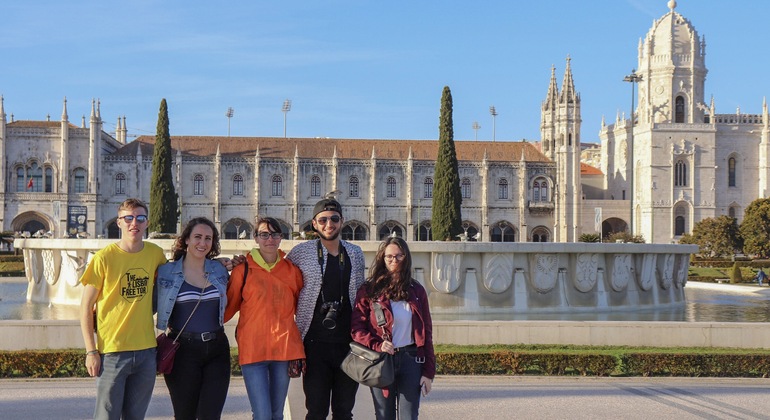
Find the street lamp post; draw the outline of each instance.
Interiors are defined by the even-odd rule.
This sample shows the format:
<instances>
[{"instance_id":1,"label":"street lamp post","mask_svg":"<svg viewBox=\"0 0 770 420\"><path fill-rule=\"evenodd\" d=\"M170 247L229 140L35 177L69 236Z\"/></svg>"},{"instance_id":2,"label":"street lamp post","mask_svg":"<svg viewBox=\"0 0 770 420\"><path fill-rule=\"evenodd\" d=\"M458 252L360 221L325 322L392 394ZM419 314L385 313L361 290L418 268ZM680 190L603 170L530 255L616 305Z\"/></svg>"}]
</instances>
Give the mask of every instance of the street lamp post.
<instances>
[{"instance_id":1,"label":"street lamp post","mask_svg":"<svg viewBox=\"0 0 770 420\"><path fill-rule=\"evenodd\" d=\"M283 102L282 111L284 114L284 138L288 137L287 136L286 129L287 114L291 109L291 100L287 99Z\"/></svg>"},{"instance_id":2,"label":"street lamp post","mask_svg":"<svg viewBox=\"0 0 770 420\"><path fill-rule=\"evenodd\" d=\"M491 114L493 121L493 142L495 142L496 136L496 132L495 134L496 128L496 117L498 114L494 105L493 105L489 107L490 116Z\"/></svg>"},{"instance_id":3,"label":"street lamp post","mask_svg":"<svg viewBox=\"0 0 770 420\"><path fill-rule=\"evenodd\" d=\"M629 218L629 231L632 237L634 233L634 194L635 192L634 183L634 120L635 84L642 80L642 76L633 69L630 75L624 76L623 81L631 83L631 103L629 140L628 144L629 150L629 176L630 198L630 204L631 210Z\"/></svg>"}]
</instances>

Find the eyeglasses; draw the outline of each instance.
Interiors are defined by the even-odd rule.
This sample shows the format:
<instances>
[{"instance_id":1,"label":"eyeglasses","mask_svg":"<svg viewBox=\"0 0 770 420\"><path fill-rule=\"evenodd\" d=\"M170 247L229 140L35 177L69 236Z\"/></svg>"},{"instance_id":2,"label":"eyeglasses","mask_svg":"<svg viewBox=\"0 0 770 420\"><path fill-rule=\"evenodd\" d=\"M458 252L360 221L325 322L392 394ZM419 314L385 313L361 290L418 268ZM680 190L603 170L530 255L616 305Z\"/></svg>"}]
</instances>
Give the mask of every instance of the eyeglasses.
<instances>
[{"instance_id":1,"label":"eyeglasses","mask_svg":"<svg viewBox=\"0 0 770 420\"><path fill-rule=\"evenodd\" d=\"M143 223L147 222L148 218L148 216L144 215L139 215L135 216L131 215L125 215L127 216L122 216L117 218L123 220L127 223L132 223L135 219L137 223Z\"/></svg>"},{"instance_id":2,"label":"eyeglasses","mask_svg":"<svg viewBox=\"0 0 770 420\"><path fill-rule=\"evenodd\" d=\"M330 221L336 224L340 222L342 217L334 215L336 216L326 217L320 217L316 219L316 222L322 225L326 225L328 221Z\"/></svg>"},{"instance_id":3,"label":"eyeglasses","mask_svg":"<svg viewBox=\"0 0 770 420\"><path fill-rule=\"evenodd\" d=\"M385 261L390 262L391 262L394 260L396 260L398 262L402 261L405 258L405 254L398 254L394 255L384 255L384 257Z\"/></svg>"},{"instance_id":4,"label":"eyeglasses","mask_svg":"<svg viewBox=\"0 0 770 420\"><path fill-rule=\"evenodd\" d=\"M256 235L261 239L266 240L270 238L277 239L281 239L282 237L282 233L278 232L260 232Z\"/></svg>"}]
</instances>

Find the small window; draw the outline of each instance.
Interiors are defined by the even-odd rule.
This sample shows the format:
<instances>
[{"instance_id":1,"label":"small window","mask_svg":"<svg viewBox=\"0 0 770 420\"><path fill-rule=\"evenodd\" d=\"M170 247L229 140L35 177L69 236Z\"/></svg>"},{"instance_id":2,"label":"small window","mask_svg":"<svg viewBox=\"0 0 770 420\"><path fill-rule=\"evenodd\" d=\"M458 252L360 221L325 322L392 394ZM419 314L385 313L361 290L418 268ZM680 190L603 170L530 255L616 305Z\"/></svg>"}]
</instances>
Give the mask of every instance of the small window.
<instances>
[{"instance_id":1,"label":"small window","mask_svg":"<svg viewBox=\"0 0 770 420\"><path fill-rule=\"evenodd\" d=\"M471 181L467 178L463 178L461 181L461 195L463 199L470 199L471 197Z\"/></svg>"},{"instance_id":2,"label":"small window","mask_svg":"<svg viewBox=\"0 0 770 420\"><path fill-rule=\"evenodd\" d=\"M86 193L86 172L83 168L78 168L74 170L74 176L73 193Z\"/></svg>"},{"instance_id":3,"label":"small window","mask_svg":"<svg viewBox=\"0 0 770 420\"><path fill-rule=\"evenodd\" d=\"M17 192L22 192L26 191L26 189L27 183L25 179L25 172L24 168L20 166L21 167L17 167L16 172L16 188Z\"/></svg>"},{"instance_id":4,"label":"small window","mask_svg":"<svg viewBox=\"0 0 770 420\"><path fill-rule=\"evenodd\" d=\"M732 157L728 159L728 186L731 187L735 187L736 185L736 158Z\"/></svg>"},{"instance_id":5,"label":"small window","mask_svg":"<svg viewBox=\"0 0 770 420\"><path fill-rule=\"evenodd\" d=\"M316 175L311 176L310 187L310 193L311 197L319 197L320 195L320 177Z\"/></svg>"},{"instance_id":6,"label":"small window","mask_svg":"<svg viewBox=\"0 0 770 420\"><path fill-rule=\"evenodd\" d=\"M272 196L276 197L278 196L282 196L282 177L279 175L274 175L272 178L272 183L271 181L272 186L271 190Z\"/></svg>"},{"instance_id":7,"label":"small window","mask_svg":"<svg viewBox=\"0 0 770 420\"><path fill-rule=\"evenodd\" d=\"M53 171L51 167L46 167L45 170L45 192L52 192L53 190Z\"/></svg>"},{"instance_id":8,"label":"small window","mask_svg":"<svg viewBox=\"0 0 770 420\"><path fill-rule=\"evenodd\" d=\"M115 175L115 194L118 195L125 195L126 193L126 175L122 173L119 173Z\"/></svg>"},{"instance_id":9,"label":"small window","mask_svg":"<svg viewBox=\"0 0 770 420\"><path fill-rule=\"evenodd\" d=\"M204 193L204 176L201 174L196 174L194 175L193 184L193 195L202 196Z\"/></svg>"},{"instance_id":10,"label":"small window","mask_svg":"<svg viewBox=\"0 0 770 420\"><path fill-rule=\"evenodd\" d=\"M501 199L508 199L509 195L508 190L508 183L507 179L503 178L498 181L498 198Z\"/></svg>"},{"instance_id":11,"label":"small window","mask_svg":"<svg viewBox=\"0 0 770 420\"><path fill-rule=\"evenodd\" d=\"M390 198L395 198L396 196L397 188L396 181L394 177L388 177L387 180L387 197Z\"/></svg>"},{"instance_id":12,"label":"small window","mask_svg":"<svg viewBox=\"0 0 770 420\"><path fill-rule=\"evenodd\" d=\"M675 123L685 123L685 105L683 96L678 96L675 101Z\"/></svg>"},{"instance_id":13,"label":"small window","mask_svg":"<svg viewBox=\"0 0 770 420\"><path fill-rule=\"evenodd\" d=\"M233 178L233 195L238 196L242 196L243 194L243 178L240 174L236 174Z\"/></svg>"},{"instance_id":14,"label":"small window","mask_svg":"<svg viewBox=\"0 0 770 420\"><path fill-rule=\"evenodd\" d=\"M432 198L433 196L433 179L429 177L426 177L424 183L424 198Z\"/></svg>"},{"instance_id":15,"label":"small window","mask_svg":"<svg viewBox=\"0 0 770 420\"><path fill-rule=\"evenodd\" d=\"M675 174L674 186L687 186L687 166L685 162L680 160L675 163Z\"/></svg>"},{"instance_id":16,"label":"small window","mask_svg":"<svg viewBox=\"0 0 770 420\"><path fill-rule=\"evenodd\" d=\"M349 196L352 197L359 197L359 181L357 177L355 176L351 176L349 182Z\"/></svg>"}]
</instances>

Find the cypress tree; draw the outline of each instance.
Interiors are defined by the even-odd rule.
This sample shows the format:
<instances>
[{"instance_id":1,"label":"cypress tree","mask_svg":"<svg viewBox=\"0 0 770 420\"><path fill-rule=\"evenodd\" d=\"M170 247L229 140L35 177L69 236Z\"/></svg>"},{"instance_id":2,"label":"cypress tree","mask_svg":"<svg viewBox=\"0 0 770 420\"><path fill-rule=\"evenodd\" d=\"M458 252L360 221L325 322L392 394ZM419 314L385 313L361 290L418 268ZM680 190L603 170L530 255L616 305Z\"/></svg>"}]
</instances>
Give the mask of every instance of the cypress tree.
<instances>
[{"instance_id":1,"label":"cypress tree","mask_svg":"<svg viewBox=\"0 0 770 420\"><path fill-rule=\"evenodd\" d=\"M438 154L435 166L431 226L431 232L434 240L458 240L457 236L463 232L462 225L461 206L462 200L459 179L458 165L453 135L452 98L450 88L445 86L442 93L439 126L439 139Z\"/></svg>"},{"instance_id":2,"label":"cypress tree","mask_svg":"<svg viewBox=\"0 0 770 420\"><path fill-rule=\"evenodd\" d=\"M177 200L172 177L172 154L167 103L164 97L160 104L153 155L152 168L152 177L150 189L149 218L148 232L171 233L176 232L178 215Z\"/></svg>"}]
</instances>

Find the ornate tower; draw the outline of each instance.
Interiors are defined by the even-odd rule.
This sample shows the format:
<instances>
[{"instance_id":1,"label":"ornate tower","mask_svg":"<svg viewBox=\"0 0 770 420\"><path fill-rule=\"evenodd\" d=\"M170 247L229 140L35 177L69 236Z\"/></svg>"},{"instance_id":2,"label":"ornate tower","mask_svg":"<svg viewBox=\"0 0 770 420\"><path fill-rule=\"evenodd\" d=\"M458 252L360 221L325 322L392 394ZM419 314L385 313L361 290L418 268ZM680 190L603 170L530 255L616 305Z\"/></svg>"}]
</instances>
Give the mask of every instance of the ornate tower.
<instances>
[{"instance_id":1,"label":"ornate tower","mask_svg":"<svg viewBox=\"0 0 770 420\"><path fill-rule=\"evenodd\" d=\"M655 22L643 40L640 39L638 49L638 74L643 77L639 85L638 115L640 124L663 123L704 123L704 112L709 109L704 100L704 87L707 71L705 64L706 45L705 38L700 38L691 22L675 11L676 1L670 0L668 4L669 12Z\"/></svg>"},{"instance_id":2,"label":"ornate tower","mask_svg":"<svg viewBox=\"0 0 770 420\"><path fill-rule=\"evenodd\" d=\"M554 242L575 242L580 234L581 181L580 174L580 127L581 123L580 104L580 95L576 92L571 71L571 60L568 56L561 92L558 91L553 67L547 95L541 109L541 136L544 155L556 162L556 177L553 191L554 213Z\"/></svg>"}]
</instances>

